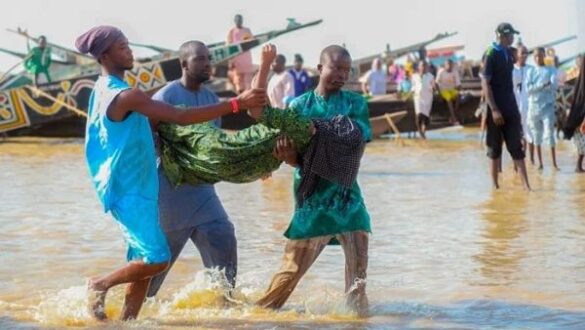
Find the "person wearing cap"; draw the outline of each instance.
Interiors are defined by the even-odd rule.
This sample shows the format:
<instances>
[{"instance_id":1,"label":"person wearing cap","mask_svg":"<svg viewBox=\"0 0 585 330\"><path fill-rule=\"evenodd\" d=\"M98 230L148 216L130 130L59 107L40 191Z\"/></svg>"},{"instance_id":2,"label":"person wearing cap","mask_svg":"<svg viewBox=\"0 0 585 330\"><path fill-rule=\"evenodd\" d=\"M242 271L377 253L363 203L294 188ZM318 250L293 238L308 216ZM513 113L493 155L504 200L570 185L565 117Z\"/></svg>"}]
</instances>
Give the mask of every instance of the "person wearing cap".
<instances>
[{"instance_id":1,"label":"person wearing cap","mask_svg":"<svg viewBox=\"0 0 585 330\"><path fill-rule=\"evenodd\" d=\"M482 82L482 87L488 106L486 122L487 126L486 142L487 150L487 155L491 160L490 169L494 188L499 189L498 177L503 144L505 141L507 149L514 161L515 166L519 171L525 189L530 190L526 168L524 160L525 156L522 144L522 132L521 117L515 97L512 75L515 59L514 52L511 46L514 41L514 35L520 33L508 23L501 23L496 30L497 41L493 43L484 54L481 74Z\"/></svg>"},{"instance_id":2,"label":"person wearing cap","mask_svg":"<svg viewBox=\"0 0 585 330\"><path fill-rule=\"evenodd\" d=\"M294 54L294 66L288 72L294 77L294 82L295 98L303 94L311 88L311 81L307 71L303 67L304 60L300 54Z\"/></svg>"},{"instance_id":3,"label":"person wearing cap","mask_svg":"<svg viewBox=\"0 0 585 330\"><path fill-rule=\"evenodd\" d=\"M169 245L159 223L159 207L158 203L159 185L154 143L149 120L186 125L203 122L246 108L257 108L266 104L265 92L259 89L248 91L230 101L198 108L180 109L152 99L143 91L130 87L124 80L124 72L133 68L134 58L127 39L119 29L111 26L97 26L76 38L76 47L82 54L91 54L101 66L102 73L95 84L89 100L85 142L85 152L90 175L105 212L110 212L121 229L128 245L127 264L108 275L91 278L88 283L88 305L91 316L100 321L106 320L105 300L108 289L121 284L128 284L120 318L124 320L135 319L141 309L151 278L168 268L170 257Z\"/></svg>"}]
</instances>

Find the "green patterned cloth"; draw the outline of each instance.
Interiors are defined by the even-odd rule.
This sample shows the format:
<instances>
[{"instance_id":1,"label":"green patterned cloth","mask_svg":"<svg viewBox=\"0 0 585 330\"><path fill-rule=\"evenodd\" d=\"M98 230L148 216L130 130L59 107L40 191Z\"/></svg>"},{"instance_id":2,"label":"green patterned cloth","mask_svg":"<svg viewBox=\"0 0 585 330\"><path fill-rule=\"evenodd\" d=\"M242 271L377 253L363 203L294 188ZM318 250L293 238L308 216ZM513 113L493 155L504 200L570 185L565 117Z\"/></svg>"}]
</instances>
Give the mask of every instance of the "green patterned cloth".
<instances>
[{"instance_id":1,"label":"green patterned cloth","mask_svg":"<svg viewBox=\"0 0 585 330\"><path fill-rule=\"evenodd\" d=\"M290 239L306 239L314 237L339 234L354 231L364 231L371 232L370 217L365 206L361 191L357 181L353 183L349 193L349 201L345 205L343 193L337 184L324 180L320 180L313 194L305 200L301 207L296 203L293 217L289 226L284 235ZM369 112L367 103L363 96L349 91L341 91L331 96L326 100L315 91L310 91L293 100L290 107L305 118L317 118L330 119L338 115L347 116L358 125L365 141L371 140L371 129L369 119ZM300 169L296 169L294 176L294 191L296 192L301 181ZM332 240L331 244L337 244L337 240Z\"/></svg>"},{"instance_id":2,"label":"green patterned cloth","mask_svg":"<svg viewBox=\"0 0 585 330\"><path fill-rule=\"evenodd\" d=\"M282 163L271 155L277 139L280 135L285 135L293 140L298 151L302 152L306 147L310 139L310 120L289 109L265 108L260 123L236 132L227 132L217 128L208 123L183 126L168 124L160 124L158 131L160 142L160 153L163 169L170 183L176 186L184 183L195 185L207 183L211 184L221 181L236 183L242 183L251 182L266 176L277 169Z\"/></svg>"}]
</instances>

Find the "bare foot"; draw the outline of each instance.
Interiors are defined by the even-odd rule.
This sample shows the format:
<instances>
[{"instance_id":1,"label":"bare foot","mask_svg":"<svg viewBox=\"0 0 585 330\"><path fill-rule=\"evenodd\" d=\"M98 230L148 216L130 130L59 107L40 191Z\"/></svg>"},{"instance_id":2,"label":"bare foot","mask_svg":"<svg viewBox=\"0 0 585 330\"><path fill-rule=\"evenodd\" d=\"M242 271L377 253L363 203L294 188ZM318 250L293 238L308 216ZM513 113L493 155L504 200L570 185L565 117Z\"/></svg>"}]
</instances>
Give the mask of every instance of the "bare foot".
<instances>
[{"instance_id":1,"label":"bare foot","mask_svg":"<svg viewBox=\"0 0 585 330\"><path fill-rule=\"evenodd\" d=\"M107 289L99 285L97 278L93 278L88 281L88 311L92 317L99 321L107 321L107 316L105 312L105 300L107 292Z\"/></svg>"},{"instance_id":2,"label":"bare foot","mask_svg":"<svg viewBox=\"0 0 585 330\"><path fill-rule=\"evenodd\" d=\"M579 167L575 169L575 172L578 173L585 173L585 170L583 168L579 168Z\"/></svg>"},{"instance_id":3,"label":"bare foot","mask_svg":"<svg viewBox=\"0 0 585 330\"><path fill-rule=\"evenodd\" d=\"M346 303L348 308L356 312L359 318L365 318L370 316L369 303L366 294L359 294L355 295L351 294L348 298Z\"/></svg>"}]
</instances>

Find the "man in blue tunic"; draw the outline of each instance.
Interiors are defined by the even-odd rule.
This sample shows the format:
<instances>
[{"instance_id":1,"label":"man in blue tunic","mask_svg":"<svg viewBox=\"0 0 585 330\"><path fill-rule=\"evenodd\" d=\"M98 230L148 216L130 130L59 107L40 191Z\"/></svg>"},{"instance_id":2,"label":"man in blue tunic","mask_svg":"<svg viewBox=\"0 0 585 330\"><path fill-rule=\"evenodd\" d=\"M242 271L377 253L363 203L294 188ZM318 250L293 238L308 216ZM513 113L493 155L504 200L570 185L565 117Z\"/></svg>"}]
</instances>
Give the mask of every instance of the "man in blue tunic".
<instances>
[{"instance_id":1,"label":"man in blue tunic","mask_svg":"<svg viewBox=\"0 0 585 330\"><path fill-rule=\"evenodd\" d=\"M168 268L170 253L165 236L160 227L159 220L158 196L159 186L154 146L149 119L184 125L208 121L243 108L263 106L266 102L265 92L261 90L247 91L231 101L200 108L181 109L153 100L143 91L131 87L123 80L125 71L133 68L134 58L127 39L119 29L111 26L96 26L76 39L76 47L83 54L91 54L102 67L102 74L96 82L89 101L85 144L86 158L91 178L106 213L110 211L121 229L128 244L128 264L107 275L92 278L88 284L88 305L91 315L98 320L106 320L105 301L108 290L117 285L128 283L121 315L122 321L136 318L142 306L151 278Z\"/></svg>"}]
</instances>

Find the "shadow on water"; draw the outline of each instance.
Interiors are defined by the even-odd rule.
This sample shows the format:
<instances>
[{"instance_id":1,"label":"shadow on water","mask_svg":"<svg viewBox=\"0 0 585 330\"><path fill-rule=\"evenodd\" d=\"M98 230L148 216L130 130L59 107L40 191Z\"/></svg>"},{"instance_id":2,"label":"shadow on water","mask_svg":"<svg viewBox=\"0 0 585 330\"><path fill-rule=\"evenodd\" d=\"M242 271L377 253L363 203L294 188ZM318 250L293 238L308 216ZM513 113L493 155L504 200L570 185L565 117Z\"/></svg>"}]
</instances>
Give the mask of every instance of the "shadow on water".
<instances>
[{"instance_id":1,"label":"shadow on water","mask_svg":"<svg viewBox=\"0 0 585 330\"><path fill-rule=\"evenodd\" d=\"M528 198L527 194L502 194L492 193L491 197L482 206L482 217L486 228L482 231L483 240L479 242L482 247L481 252L474 257L480 264L480 270L482 277L482 285L490 284L509 285L518 279L517 273L521 260L526 256L526 248L518 239L527 232L527 218Z\"/></svg>"}]
</instances>

